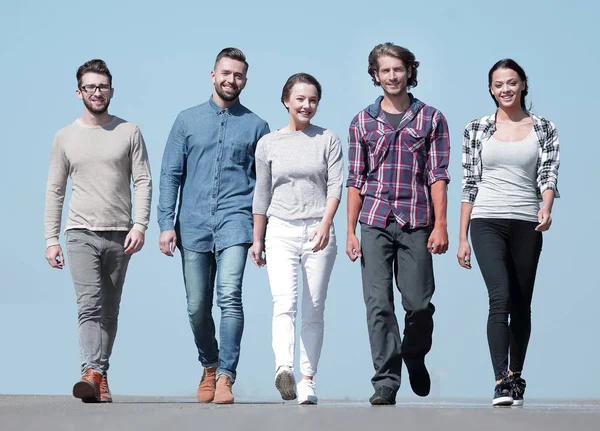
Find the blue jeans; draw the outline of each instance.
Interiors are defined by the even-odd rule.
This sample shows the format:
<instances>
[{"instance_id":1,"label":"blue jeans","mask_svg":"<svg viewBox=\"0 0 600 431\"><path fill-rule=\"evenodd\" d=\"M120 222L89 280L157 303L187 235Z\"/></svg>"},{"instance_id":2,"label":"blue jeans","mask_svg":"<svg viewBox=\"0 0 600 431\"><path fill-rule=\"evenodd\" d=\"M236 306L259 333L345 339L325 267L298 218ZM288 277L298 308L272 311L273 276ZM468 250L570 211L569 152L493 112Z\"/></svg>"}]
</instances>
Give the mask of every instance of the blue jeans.
<instances>
[{"instance_id":1,"label":"blue jeans","mask_svg":"<svg viewBox=\"0 0 600 431\"><path fill-rule=\"evenodd\" d=\"M226 375L234 382L240 353L240 346L244 323L242 300L242 283L248 250L251 244L240 244L215 252L196 252L180 247L190 323L199 355L198 359L204 367L217 367L217 376ZM215 325L212 315L213 297L216 278L217 304L221 311L220 328L219 327L220 341L218 346L215 334Z\"/></svg>"}]
</instances>

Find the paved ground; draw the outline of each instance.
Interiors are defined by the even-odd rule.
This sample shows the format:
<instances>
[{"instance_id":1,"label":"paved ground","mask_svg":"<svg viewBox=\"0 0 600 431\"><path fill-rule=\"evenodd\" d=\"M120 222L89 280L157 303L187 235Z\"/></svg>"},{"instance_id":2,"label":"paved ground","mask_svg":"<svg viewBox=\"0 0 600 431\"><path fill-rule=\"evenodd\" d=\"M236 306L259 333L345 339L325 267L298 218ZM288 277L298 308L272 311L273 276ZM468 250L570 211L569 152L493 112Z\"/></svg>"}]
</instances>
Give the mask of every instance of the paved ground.
<instances>
[{"instance_id":1,"label":"paved ground","mask_svg":"<svg viewBox=\"0 0 600 431\"><path fill-rule=\"evenodd\" d=\"M447 401L430 401L422 403L400 402L395 407L372 407L366 403L342 401L323 401L317 406L302 406L272 402L241 402L232 406L202 405L189 398L174 398L116 397L112 405L101 404L87 405L67 396L14 396L0 395L0 431L20 430L66 431L127 430L159 430L178 431L182 430L215 431L237 430L286 431L338 430L342 431L365 430L390 430L493 431L497 430L508 431L533 430L556 431L600 430L600 400L568 402L529 402L525 408L493 408L487 403Z\"/></svg>"}]
</instances>

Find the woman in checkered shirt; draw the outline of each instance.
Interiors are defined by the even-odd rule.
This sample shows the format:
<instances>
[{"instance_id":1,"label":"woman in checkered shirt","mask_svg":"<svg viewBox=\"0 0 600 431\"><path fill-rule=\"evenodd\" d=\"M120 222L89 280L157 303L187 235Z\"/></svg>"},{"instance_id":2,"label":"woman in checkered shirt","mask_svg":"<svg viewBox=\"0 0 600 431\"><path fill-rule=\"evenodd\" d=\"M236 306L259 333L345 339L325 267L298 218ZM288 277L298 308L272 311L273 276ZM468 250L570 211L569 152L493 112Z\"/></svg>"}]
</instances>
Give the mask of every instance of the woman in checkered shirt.
<instances>
[{"instance_id":1,"label":"woman in checkered shirt","mask_svg":"<svg viewBox=\"0 0 600 431\"><path fill-rule=\"evenodd\" d=\"M489 92L497 107L495 113L470 122L465 128L462 155L463 172L459 248L457 256L460 266L471 269L471 251L467 236L470 225L473 248L489 294L489 313L487 327L488 341L496 382L492 405L522 405L526 383L521 376L531 330L531 304L536 272L542 246L542 233L550 228L552 222L551 213L554 200L558 196L557 183L559 160L559 145L557 132L553 123L528 111L524 102L528 91L527 76L522 68L513 60L505 59L497 62L489 71Z\"/></svg>"}]
</instances>

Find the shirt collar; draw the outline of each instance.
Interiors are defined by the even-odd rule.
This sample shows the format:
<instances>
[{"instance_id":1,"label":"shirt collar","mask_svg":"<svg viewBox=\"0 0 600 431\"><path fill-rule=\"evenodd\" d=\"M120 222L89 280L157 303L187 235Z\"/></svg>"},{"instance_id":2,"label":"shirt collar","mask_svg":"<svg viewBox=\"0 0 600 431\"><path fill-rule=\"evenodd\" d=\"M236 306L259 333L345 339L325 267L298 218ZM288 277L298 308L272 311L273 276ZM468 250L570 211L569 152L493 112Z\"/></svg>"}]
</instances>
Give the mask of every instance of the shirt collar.
<instances>
[{"instance_id":1,"label":"shirt collar","mask_svg":"<svg viewBox=\"0 0 600 431\"><path fill-rule=\"evenodd\" d=\"M365 110L370 116L374 118L378 118L381 112L381 101L383 100L383 96L379 96L374 103L367 107ZM415 115L424 107L424 103L419 100L410 93L408 93L410 100L410 105L407 111L411 111Z\"/></svg>"},{"instance_id":2,"label":"shirt collar","mask_svg":"<svg viewBox=\"0 0 600 431\"><path fill-rule=\"evenodd\" d=\"M209 104L216 114L218 115L222 113L229 113L230 115L234 115L238 110L240 108L241 104L238 97L235 103L228 108L223 108L221 107L214 101L212 95L209 99Z\"/></svg>"}]
</instances>

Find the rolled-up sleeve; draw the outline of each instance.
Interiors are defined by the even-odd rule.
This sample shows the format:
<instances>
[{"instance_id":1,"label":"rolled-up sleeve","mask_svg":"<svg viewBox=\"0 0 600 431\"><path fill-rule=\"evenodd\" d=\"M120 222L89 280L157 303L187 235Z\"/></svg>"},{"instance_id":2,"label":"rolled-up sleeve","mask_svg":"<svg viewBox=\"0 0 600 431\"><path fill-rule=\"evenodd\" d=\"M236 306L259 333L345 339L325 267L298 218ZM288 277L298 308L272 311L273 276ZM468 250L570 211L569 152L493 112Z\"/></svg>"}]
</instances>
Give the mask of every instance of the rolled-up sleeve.
<instances>
[{"instance_id":1,"label":"rolled-up sleeve","mask_svg":"<svg viewBox=\"0 0 600 431\"><path fill-rule=\"evenodd\" d=\"M427 168L428 186L438 181L443 181L450 182L450 178L448 170L450 151L450 145L448 127L445 117L438 111L433 119L430 140L431 144L429 150Z\"/></svg>"},{"instance_id":2,"label":"rolled-up sleeve","mask_svg":"<svg viewBox=\"0 0 600 431\"><path fill-rule=\"evenodd\" d=\"M168 138L163 155L160 178L160 187L159 201L157 211L158 222L161 232L174 229L175 208L182 177L185 168L186 152L186 145L185 126L180 114L175 121Z\"/></svg>"},{"instance_id":3,"label":"rolled-up sleeve","mask_svg":"<svg viewBox=\"0 0 600 431\"><path fill-rule=\"evenodd\" d=\"M346 187L354 187L360 189L365 185L367 170L367 152L362 142L362 133L359 126L357 117L352 122L349 128L348 165L348 177L346 183Z\"/></svg>"},{"instance_id":4,"label":"rolled-up sleeve","mask_svg":"<svg viewBox=\"0 0 600 431\"><path fill-rule=\"evenodd\" d=\"M470 123L465 129L463 134L462 157L463 178L462 179L462 202L467 203L474 204L478 190L477 156L474 154L478 149L472 145L470 133Z\"/></svg>"},{"instance_id":5,"label":"rolled-up sleeve","mask_svg":"<svg viewBox=\"0 0 600 431\"><path fill-rule=\"evenodd\" d=\"M548 129L545 142L542 143L542 153L537 176L537 184L541 195L547 190L553 190L556 198L560 197L558 190L558 171L560 163L559 144L558 133L555 126L552 122L548 122Z\"/></svg>"}]
</instances>

